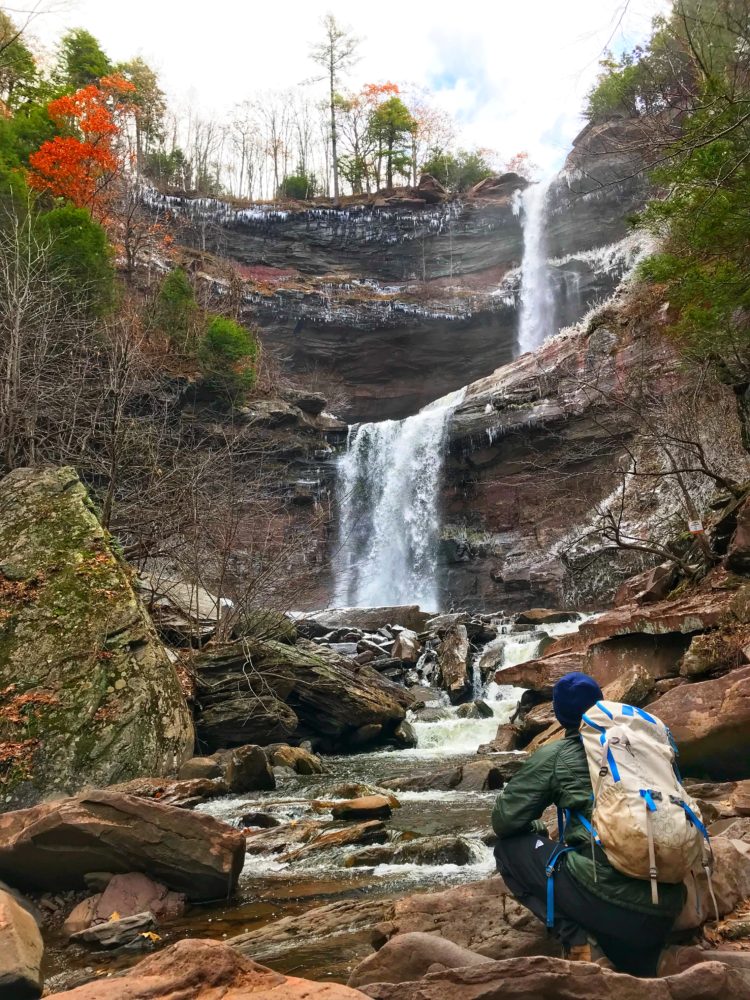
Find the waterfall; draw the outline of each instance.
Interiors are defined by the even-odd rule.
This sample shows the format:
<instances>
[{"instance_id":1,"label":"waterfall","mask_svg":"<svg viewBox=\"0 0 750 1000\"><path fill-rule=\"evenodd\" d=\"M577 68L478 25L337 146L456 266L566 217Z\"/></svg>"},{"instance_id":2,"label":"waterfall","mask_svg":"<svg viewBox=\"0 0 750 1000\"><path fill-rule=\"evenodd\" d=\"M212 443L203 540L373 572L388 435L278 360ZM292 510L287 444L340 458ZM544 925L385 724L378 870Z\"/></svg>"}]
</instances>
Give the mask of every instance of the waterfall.
<instances>
[{"instance_id":1,"label":"waterfall","mask_svg":"<svg viewBox=\"0 0 750 1000\"><path fill-rule=\"evenodd\" d=\"M527 186L516 203L523 225L524 248L521 269L521 298L518 341L520 354L535 350L555 331L555 308L554 293L547 260L546 217L547 197L551 179Z\"/></svg>"},{"instance_id":2,"label":"waterfall","mask_svg":"<svg viewBox=\"0 0 750 1000\"><path fill-rule=\"evenodd\" d=\"M336 604L369 607L418 603L425 609L439 610L439 590L436 577L440 524L439 502L448 418L463 397L464 389L437 400L406 420L361 424L350 429L347 451L339 461L337 480L338 522L338 549L335 560L336 590Z\"/></svg>"}]
</instances>

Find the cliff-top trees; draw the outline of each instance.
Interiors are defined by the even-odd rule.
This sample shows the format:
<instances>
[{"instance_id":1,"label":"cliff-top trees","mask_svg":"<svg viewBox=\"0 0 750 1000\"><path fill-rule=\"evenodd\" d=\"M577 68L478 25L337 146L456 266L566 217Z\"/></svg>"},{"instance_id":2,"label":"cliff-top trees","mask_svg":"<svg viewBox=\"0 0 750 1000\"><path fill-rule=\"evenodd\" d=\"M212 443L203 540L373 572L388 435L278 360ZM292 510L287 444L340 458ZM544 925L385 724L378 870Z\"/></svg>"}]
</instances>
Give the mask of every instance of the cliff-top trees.
<instances>
[{"instance_id":1,"label":"cliff-top trees","mask_svg":"<svg viewBox=\"0 0 750 1000\"><path fill-rule=\"evenodd\" d=\"M112 71L111 62L95 37L89 31L79 28L67 32L62 38L58 54L57 75L60 81L67 89L76 90L95 83L102 77L109 75Z\"/></svg>"},{"instance_id":2,"label":"cliff-top trees","mask_svg":"<svg viewBox=\"0 0 750 1000\"><path fill-rule=\"evenodd\" d=\"M673 329L688 354L697 360L710 360L736 386L747 384L750 372L750 176L750 0L676 0L669 15L657 21L650 43L617 61L609 60L589 100L589 116L595 121L607 115L629 116L628 137L617 152L633 155L635 169L643 169L643 161L654 169L654 178L667 197L650 202L642 220L660 239L661 251L644 263L641 275L664 286L671 305L680 311Z\"/></svg>"},{"instance_id":3,"label":"cliff-top trees","mask_svg":"<svg viewBox=\"0 0 750 1000\"><path fill-rule=\"evenodd\" d=\"M343 75L352 65L356 58L358 39L341 27L332 14L328 13L323 20L323 40L312 48L311 58L323 67L328 86L330 117L330 140L331 144L334 204L339 204L339 174L337 140L336 95Z\"/></svg>"},{"instance_id":4,"label":"cliff-top trees","mask_svg":"<svg viewBox=\"0 0 750 1000\"><path fill-rule=\"evenodd\" d=\"M378 147L378 181L380 176L380 165L384 160L386 186L392 189L394 174L406 174L411 163L412 133L415 127L415 122L410 112L399 96L393 96L376 106L370 118L369 130Z\"/></svg>"},{"instance_id":5,"label":"cliff-top trees","mask_svg":"<svg viewBox=\"0 0 750 1000\"><path fill-rule=\"evenodd\" d=\"M65 95L50 102L47 108L49 116L63 133L46 142L29 157L31 186L88 209L96 217L102 218L106 213L108 194L114 179L123 168L124 160L120 142L123 119L129 112L129 100L135 87L121 76L102 77L98 84L91 84L69 95Z\"/></svg>"}]
</instances>

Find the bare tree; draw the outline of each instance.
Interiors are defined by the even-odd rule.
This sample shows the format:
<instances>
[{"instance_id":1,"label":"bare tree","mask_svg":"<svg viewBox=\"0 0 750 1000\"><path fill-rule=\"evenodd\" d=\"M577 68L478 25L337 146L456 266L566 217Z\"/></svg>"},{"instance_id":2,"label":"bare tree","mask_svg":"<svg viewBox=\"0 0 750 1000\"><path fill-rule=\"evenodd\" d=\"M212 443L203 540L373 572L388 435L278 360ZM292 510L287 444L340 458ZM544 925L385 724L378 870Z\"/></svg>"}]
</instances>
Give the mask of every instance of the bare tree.
<instances>
[{"instance_id":1,"label":"bare tree","mask_svg":"<svg viewBox=\"0 0 750 1000\"><path fill-rule=\"evenodd\" d=\"M337 142L336 97L342 75L354 64L359 40L340 26L333 15L329 13L323 19L323 41L314 46L311 52L311 58L324 68L329 94L331 164L333 175L333 198L335 206L340 202Z\"/></svg>"}]
</instances>

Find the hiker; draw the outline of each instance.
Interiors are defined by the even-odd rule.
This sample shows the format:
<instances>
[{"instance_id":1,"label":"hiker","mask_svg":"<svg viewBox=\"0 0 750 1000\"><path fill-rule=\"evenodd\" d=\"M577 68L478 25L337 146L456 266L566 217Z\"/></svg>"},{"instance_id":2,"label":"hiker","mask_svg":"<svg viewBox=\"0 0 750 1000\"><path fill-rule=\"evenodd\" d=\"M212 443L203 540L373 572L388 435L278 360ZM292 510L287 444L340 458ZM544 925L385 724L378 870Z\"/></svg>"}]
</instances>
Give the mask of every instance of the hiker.
<instances>
[{"instance_id":1,"label":"hiker","mask_svg":"<svg viewBox=\"0 0 750 1000\"><path fill-rule=\"evenodd\" d=\"M598 684L587 675L573 671L557 681L552 694L555 717L565 729L564 738L543 745L526 762L498 796L491 821L498 838L495 853L498 869L512 895L543 921L562 944L565 956L572 960L592 961L590 936L618 971L641 977L655 977L661 950L674 922L683 907L685 892L683 882L650 884L648 870L642 879L622 874L610 862L591 827L594 794L587 755L579 728L583 731L582 717L595 706L607 708ZM549 805L563 810L564 846L550 839L540 817ZM658 725L668 734L664 726L641 710L620 706ZM559 854L550 891L547 867ZM598 743L605 728L588 719ZM619 753L631 750L628 740ZM676 778L674 787L684 793ZM656 874L652 860L651 879Z\"/></svg>"}]
</instances>

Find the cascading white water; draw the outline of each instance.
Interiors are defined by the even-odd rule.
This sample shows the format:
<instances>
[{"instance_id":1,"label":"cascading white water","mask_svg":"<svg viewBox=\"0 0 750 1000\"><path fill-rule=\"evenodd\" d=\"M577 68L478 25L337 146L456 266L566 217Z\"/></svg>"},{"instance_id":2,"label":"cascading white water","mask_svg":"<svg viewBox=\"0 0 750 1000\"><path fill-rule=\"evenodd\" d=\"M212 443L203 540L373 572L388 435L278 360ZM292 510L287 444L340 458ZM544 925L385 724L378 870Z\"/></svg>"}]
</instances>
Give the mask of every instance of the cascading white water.
<instances>
[{"instance_id":1,"label":"cascading white water","mask_svg":"<svg viewBox=\"0 0 750 1000\"><path fill-rule=\"evenodd\" d=\"M339 461L337 488L339 517L338 548L335 563L337 605L370 607L416 603L427 609L440 609L436 573L440 523L439 496L444 458L446 428L449 415L462 400L464 389L431 403L415 415L402 420L363 424L351 428L347 450Z\"/></svg>"},{"instance_id":2,"label":"cascading white water","mask_svg":"<svg viewBox=\"0 0 750 1000\"><path fill-rule=\"evenodd\" d=\"M520 354L535 350L550 336L555 332L555 303L548 262L546 230L547 212L547 199L550 183L550 179L527 186L516 203L521 216L524 240L524 248L521 269L521 298L518 340Z\"/></svg>"}]
</instances>

